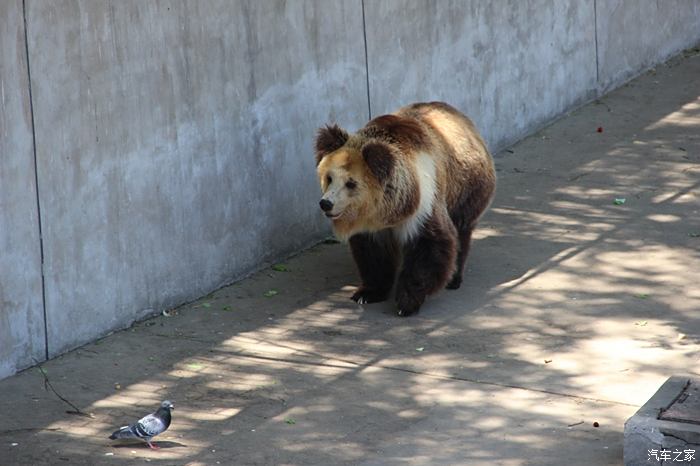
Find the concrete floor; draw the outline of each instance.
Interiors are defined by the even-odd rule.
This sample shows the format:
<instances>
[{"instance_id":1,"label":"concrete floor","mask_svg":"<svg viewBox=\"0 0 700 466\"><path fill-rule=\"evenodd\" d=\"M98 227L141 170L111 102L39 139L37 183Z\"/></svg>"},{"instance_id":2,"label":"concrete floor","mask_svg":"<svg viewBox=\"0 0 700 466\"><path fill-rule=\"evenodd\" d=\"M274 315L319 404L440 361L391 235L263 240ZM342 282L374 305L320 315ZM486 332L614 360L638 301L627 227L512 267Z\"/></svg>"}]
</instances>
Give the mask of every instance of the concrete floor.
<instances>
[{"instance_id":1,"label":"concrete floor","mask_svg":"<svg viewBox=\"0 0 700 466\"><path fill-rule=\"evenodd\" d=\"M37 367L0 382L0 465L222 464L425 465L621 465L623 424L672 373L699 375L700 341L700 97L700 56L687 54L664 65L498 155L499 184L497 197L477 232L463 287L457 291L445 291L427 301L418 317L396 318L392 302L360 307L348 300L358 277L345 245L322 244L285 262L288 271L266 270L198 301L50 361L42 366L55 390L93 418L67 414L69 407L48 390ZM158 439L163 449L153 452L138 442L119 446L106 438L113 429L151 411L166 397L176 404L172 427Z\"/></svg>"}]
</instances>

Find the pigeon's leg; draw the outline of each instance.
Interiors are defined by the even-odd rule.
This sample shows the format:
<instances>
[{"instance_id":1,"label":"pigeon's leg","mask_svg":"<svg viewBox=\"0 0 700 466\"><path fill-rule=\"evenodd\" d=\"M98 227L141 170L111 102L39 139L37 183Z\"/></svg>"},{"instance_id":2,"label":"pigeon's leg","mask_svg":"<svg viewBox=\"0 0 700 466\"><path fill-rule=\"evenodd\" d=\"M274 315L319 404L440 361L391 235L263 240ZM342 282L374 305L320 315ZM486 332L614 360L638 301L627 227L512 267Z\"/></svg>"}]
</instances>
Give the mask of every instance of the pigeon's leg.
<instances>
[{"instance_id":1,"label":"pigeon's leg","mask_svg":"<svg viewBox=\"0 0 700 466\"><path fill-rule=\"evenodd\" d=\"M148 441L147 442L150 448L156 450L161 448L156 445L152 444L150 440Z\"/></svg>"}]
</instances>

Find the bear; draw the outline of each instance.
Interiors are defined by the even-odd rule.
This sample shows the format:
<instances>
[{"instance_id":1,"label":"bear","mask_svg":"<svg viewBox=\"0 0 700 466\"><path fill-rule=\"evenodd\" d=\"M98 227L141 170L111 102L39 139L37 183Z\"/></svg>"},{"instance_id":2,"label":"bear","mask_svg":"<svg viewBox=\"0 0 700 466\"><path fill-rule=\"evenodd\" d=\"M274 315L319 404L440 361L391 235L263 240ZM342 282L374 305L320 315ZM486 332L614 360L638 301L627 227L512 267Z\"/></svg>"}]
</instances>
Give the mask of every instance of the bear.
<instances>
[{"instance_id":1,"label":"bear","mask_svg":"<svg viewBox=\"0 0 700 466\"><path fill-rule=\"evenodd\" d=\"M399 317L417 313L427 297L443 288L456 289L461 285L464 266L469 250L473 229L493 198L496 185L494 163L485 143L469 118L450 105L442 102L409 104L393 113L374 118L352 135L335 124L319 128L315 143L316 166L322 192L320 208L331 221L334 232L339 239L348 242L361 279L361 285L350 299L360 304L379 302L387 299L396 282L395 298Z\"/></svg>"}]
</instances>

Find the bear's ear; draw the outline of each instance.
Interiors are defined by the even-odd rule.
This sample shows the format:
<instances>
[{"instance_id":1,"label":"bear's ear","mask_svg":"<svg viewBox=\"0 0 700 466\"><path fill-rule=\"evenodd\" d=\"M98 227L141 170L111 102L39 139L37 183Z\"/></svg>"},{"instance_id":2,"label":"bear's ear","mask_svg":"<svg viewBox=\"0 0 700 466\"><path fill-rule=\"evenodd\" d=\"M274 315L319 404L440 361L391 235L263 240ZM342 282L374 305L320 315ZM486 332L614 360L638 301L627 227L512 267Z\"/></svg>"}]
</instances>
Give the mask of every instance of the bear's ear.
<instances>
[{"instance_id":1,"label":"bear's ear","mask_svg":"<svg viewBox=\"0 0 700 466\"><path fill-rule=\"evenodd\" d=\"M317 135L315 146L316 156L316 164L318 165L324 156L342 147L348 139L348 133L337 125L328 125L319 129Z\"/></svg>"},{"instance_id":2,"label":"bear's ear","mask_svg":"<svg viewBox=\"0 0 700 466\"><path fill-rule=\"evenodd\" d=\"M363 158L368 168L378 181L383 184L392 174L395 162L394 157L389 147L385 144L378 142L372 142L363 146L362 151Z\"/></svg>"}]
</instances>

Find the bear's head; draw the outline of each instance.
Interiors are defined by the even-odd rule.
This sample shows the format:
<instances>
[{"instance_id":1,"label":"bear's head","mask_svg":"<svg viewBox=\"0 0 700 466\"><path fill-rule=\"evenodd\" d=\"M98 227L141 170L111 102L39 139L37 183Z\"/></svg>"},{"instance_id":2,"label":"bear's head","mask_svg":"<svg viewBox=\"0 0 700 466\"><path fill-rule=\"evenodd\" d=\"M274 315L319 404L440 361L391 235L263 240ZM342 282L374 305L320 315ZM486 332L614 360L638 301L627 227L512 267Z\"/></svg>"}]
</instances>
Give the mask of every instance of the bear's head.
<instances>
[{"instance_id":1,"label":"bear's head","mask_svg":"<svg viewBox=\"0 0 700 466\"><path fill-rule=\"evenodd\" d=\"M360 138L353 138L340 127L334 125L320 128L316 141L316 155L317 171L323 195L320 201L320 207L328 218L332 220L334 231L341 239L346 239L356 233L377 231L386 227L383 212L387 185L393 174L396 159L393 153L394 149L388 144L382 141Z\"/></svg>"}]
</instances>

